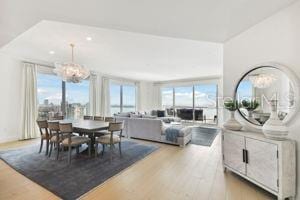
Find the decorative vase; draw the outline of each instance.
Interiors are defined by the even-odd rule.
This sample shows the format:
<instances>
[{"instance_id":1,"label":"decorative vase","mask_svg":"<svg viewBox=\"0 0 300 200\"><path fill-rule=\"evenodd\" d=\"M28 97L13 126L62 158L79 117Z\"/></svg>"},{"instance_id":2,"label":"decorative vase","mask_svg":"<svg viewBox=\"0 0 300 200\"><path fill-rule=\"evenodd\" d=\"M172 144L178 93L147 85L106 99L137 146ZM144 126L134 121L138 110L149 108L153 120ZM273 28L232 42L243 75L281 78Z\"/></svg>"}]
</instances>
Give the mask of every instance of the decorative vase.
<instances>
[{"instance_id":1,"label":"decorative vase","mask_svg":"<svg viewBox=\"0 0 300 200\"><path fill-rule=\"evenodd\" d=\"M241 124L235 119L234 115L235 111L230 111L231 116L230 119L223 124L223 127L229 130L238 131L242 129L243 128Z\"/></svg>"},{"instance_id":2,"label":"decorative vase","mask_svg":"<svg viewBox=\"0 0 300 200\"><path fill-rule=\"evenodd\" d=\"M264 135L268 138L276 140L285 140L288 134L288 129L279 118L277 112L277 100L272 100L270 101L271 109L271 113L270 117L265 123L262 128Z\"/></svg>"},{"instance_id":3,"label":"decorative vase","mask_svg":"<svg viewBox=\"0 0 300 200\"><path fill-rule=\"evenodd\" d=\"M252 110L248 110L248 120L253 123L256 124L259 122L257 120L253 118L253 111Z\"/></svg>"}]
</instances>

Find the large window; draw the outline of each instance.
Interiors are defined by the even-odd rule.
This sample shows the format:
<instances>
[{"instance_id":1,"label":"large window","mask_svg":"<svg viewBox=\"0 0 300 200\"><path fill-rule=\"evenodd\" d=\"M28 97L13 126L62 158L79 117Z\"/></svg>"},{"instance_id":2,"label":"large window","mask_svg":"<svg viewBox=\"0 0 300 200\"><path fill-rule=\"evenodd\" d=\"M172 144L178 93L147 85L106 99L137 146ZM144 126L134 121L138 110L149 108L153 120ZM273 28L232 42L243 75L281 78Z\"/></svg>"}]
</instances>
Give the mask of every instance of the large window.
<instances>
[{"instance_id":1,"label":"large window","mask_svg":"<svg viewBox=\"0 0 300 200\"><path fill-rule=\"evenodd\" d=\"M162 97L162 105L164 109L171 108L173 107L173 88L163 88L161 89Z\"/></svg>"},{"instance_id":2,"label":"large window","mask_svg":"<svg viewBox=\"0 0 300 200\"><path fill-rule=\"evenodd\" d=\"M175 105L173 105L177 108L193 108L193 87L191 86L187 86L189 87L175 87Z\"/></svg>"},{"instance_id":3,"label":"large window","mask_svg":"<svg viewBox=\"0 0 300 200\"><path fill-rule=\"evenodd\" d=\"M186 86L172 87L165 87L161 89L162 103L162 107L168 111L171 108L175 108L175 113L177 116L187 120L191 120L200 121L207 123L217 123L217 84L199 84L197 85ZM169 115L173 115L172 112L168 112Z\"/></svg>"},{"instance_id":4,"label":"large window","mask_svg":"<svg viewBox=\"0 0 300 200\"><path fill-rule=\"evenodd\" d=\"M62 82L61 78L51 74L38 73L37 78L38 107L38 117L41 119L48 119L52 116L63 115L68 119L80 119L85 115L89 113L89 81L85 80L80 83L66 83Z\"/></svg>"},{"instance_id":5,"label":"large window","mask_svg":"<svg viewBox=\"0 0 300 200\"><path fill-rule=\"evenodd\" d=\"M79 119L83 118L84 115L88 115L89 113L89 80L85 80L80 83L66 83L66 115L68 119Z\"/></svg>"},{"instance_id":6,"label":"large window","mask_svg":"<svg viewBox=\"0 0 300 200\"><path fill-rule=\"evenodd\" d=\"M199 109L203 110L203 116L205 116L205 120L208 122L213 122L217 120L217 85L215 84L204 84L202 85L196 85L194 86L195 100L195 109Z\"/></svg>"},{"instance_id":7,"label":"large window","mask_svg":"<svg viewBox=\"0 0 300 200\"><path fill-rule=\"evenodd\" d=\"M110 86L110 103L111 113L114 114L121 112L135 112L136 110L136 86L133 84L125 84L111 83Z\"/></svg>"},{"instance_id":8,"label":"large window","mask_svg":"<svg viewBox=\"0 0 300 200\"><path fill-rule=\"evenodd\" d=\"M38 117L44 119L48 119L49 115L62 114L61 106L62 104L62 83L61 79L54 75L45 74L41 74L39 73L37 77L37 85L38 107Z\"/></svg>"}]
</instances>

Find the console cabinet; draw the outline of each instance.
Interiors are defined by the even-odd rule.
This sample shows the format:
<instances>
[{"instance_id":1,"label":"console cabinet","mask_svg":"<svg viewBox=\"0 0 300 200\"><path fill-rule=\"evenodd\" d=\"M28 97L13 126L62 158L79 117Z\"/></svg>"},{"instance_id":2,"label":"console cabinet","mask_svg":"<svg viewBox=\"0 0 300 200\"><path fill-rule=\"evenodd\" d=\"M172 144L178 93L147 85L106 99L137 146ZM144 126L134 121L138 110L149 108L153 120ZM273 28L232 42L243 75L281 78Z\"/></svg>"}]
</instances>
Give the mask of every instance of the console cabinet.
<instances>
[{"instance_id":1,"label":"console cabinet","mask_svg":"<svg viewBox=\"0 0 300 200\"><path fill-rule=\"evenodd\" d=\"M223 165L225 170L227 169L243 177L270 192L277 196L279 199L292 198L295 196L296 186L296 155L295 142L291 140L278 141L265 138L263 134L259 133L243 131L236 131L222 130L222 143Z\"/></svg>"}]
</instances>

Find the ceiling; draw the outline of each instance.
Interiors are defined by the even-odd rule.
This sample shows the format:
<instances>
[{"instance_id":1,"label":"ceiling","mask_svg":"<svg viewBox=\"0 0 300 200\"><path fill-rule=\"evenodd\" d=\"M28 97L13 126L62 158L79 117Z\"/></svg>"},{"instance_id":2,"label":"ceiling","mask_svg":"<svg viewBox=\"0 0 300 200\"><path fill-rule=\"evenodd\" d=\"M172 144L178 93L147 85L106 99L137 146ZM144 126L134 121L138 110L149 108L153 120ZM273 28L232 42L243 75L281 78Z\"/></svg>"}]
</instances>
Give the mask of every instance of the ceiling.
<instances>
[{"instance_id":1,"label":"ceiling","mask_svg":"<svg viewBox=\"0 0 300 200\"><path fill-rule=\"evenodd\" d=\"M77 25L51 21L42 21L18 37L8 44L1 48L1 52L8 54L16 58L28 61L51 65L55 62L59 62L70 61L71 55L70 43L75 43L75 61L86 66L90 69L109 75L138 80L159 81L214 76L220 76L222 72L223 53L222 44L216 43L164 37L107 29ZM87 37L92 37L91 41L86 40ZM54 54L50 54L49 51L54 51Z\"/></svg>"},{"instance_id":2,"label":"ceiling","mask_svg":"<svg viewBox=\"0 0 300 200\"><path fill-rule=\"evenodd\" d=\"M297 0L163 0L111 0L107 1L101 0L78 1L70 0L28 0L24 1L12 0L0 0L0 51L6 53L23 60L53 65L53 62L69 60L70 56L68 43L76 43L75 54L77 62L87 65L90 69L99 71L105 74L140 80L163 81L192 78L218 76L222 75L223 54L222 43ZM87 36L92 37L92 41L86 41ZM55 51L55 54L49 54L49 51Z\"/></svg>"},{"instance_id":3,"label":"ceiling","mask_svg":"<svg viewBox=\"0 0 300 200\"><path fill-rule=\"evenodd\" d=\"M49 20L106 28L157 35L164 36L216 42L223 42L239 33L243 31L279 10L287 6L297 0L108 0L91 0L87 1L81 0L28 0L24 1L16 0L0 0L0 47L7 43L17 36L42 20Z\"/></svg>"}]
</instances>

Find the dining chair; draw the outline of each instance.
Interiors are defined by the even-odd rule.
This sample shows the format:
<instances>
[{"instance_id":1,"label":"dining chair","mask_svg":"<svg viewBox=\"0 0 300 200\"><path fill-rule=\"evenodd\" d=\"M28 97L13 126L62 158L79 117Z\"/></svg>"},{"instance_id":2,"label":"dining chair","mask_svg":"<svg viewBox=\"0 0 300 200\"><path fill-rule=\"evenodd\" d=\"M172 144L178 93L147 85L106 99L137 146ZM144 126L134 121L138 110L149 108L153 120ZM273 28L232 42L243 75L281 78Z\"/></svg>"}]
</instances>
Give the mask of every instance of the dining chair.
<instances>
[{"instance_id":1,"label":"dining chair","mask_svg":"<svg viewBox=\"0 0 300 200\"><path fill-rule=\"evenodd\" d=\"M105 122L107 122L111 123L116 121L117 120L113 117L105 117Z\"/></svg>"},{"instance_id":2,"label":"dining chair","mask_svg":"<svg viewBox=\"0 0 300 200\"><path fill-rule=\"evenodd\" d=\"M83 119L86 120L93 120L93 116L83 116Z\"/></svg>"},{"instance_id":3,"label":"dining chair","mask_svg":"<svg viewBox=\"0 0 300 200\"><path fill-rule=\"evenodd\" d=\"M105 117L98 116L94 116L94 120L97 121L105 121L104 118Z\"/></svg>"},{"instance_id":4,"label":"dining chair","mask_svg":"<svg viewBox=\"0 0 300 200\"><path fill-rule=\"evenodd\" d=\"M111 134L98 137L95 141L96 146L95 149L95 157L97 157L98 153L98 144L102 144L102 155L104 155L105 147L105 145L110 145L110 161L112 161L112 156L114 145L118 143L119 145L119 151L121 158L122 156L121 144L122 132L124 127L124 123L123 121L121 122L110 122L108 130L110 133ZM117 135L113 134L116 132L120 134Z\"/></svg>"},{"instance_id":5,"label":"dining chair","mask_svg":"<svg viewBox=\"0 0 300 200\"><path fill-rule=\"evenodd\" d=\"M41 141L40 146L39 153L41 153L43 146L44 140L46 140L46 153L44 154L48 155L49 147L49 142L50 136L48 130L48 125L47 120L37 120L37 122L41 136Z\"/></svg>"},{"instance_id":6,"label":"dining chair","mask_svg":"<svg viewBox=\"0 0 300 200\"><path fill-rule=\"evenodd\" d=\"M68 147L68 164L71 164L71 159L72 147L76 147L76 151L78 155L79 152L79 148L81 144L88 144L88 151L89 157L91 154L91 139L87 137L77 136L73 136L72 138L73 128L72 123L59 123L60 133L62 134L66 134L66 138L63 139L61 144L63 148L64 147Z\"/></svg>"},{"instance_id":7,"label":"dining chair","mask_svg":"<svg viewBox=\"0 0 300 200\"><path fill-rule=\"evenodd\" d=\"M60 133L60 131L59 122L57 121L55 122L48 122L48 126L50 135L50 148L49 157L51 157L53 146L54 145L56 146L57 150L56 160L58 160L59 153L60 149L60 144L62 141L66 136L66 134L64 135Z\"/></svg>"},{"instance_id":8,"label":"dining chair","mask_svg":"<svg viewBox=\"0 0 300 200\"><path fill-rule=\"evenodd\" d=\"M64 118L64 116L49 116L49 120L63 120Z\"/></svg>"}]
</instances>

